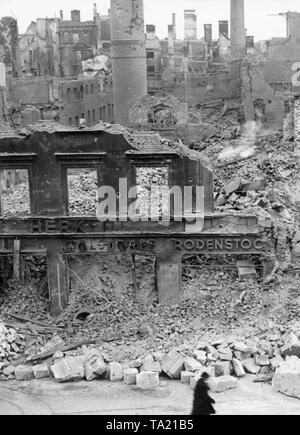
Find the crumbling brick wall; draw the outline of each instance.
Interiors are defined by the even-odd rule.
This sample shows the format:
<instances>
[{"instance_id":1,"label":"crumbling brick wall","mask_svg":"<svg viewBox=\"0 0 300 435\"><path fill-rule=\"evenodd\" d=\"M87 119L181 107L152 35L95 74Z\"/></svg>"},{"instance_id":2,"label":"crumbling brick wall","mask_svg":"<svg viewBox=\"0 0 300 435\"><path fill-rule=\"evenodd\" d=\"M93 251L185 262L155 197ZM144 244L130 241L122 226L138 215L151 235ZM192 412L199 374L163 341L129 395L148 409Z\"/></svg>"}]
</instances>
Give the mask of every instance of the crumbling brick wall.
<instances>
[{"instance_id":1,"label":"crumbling brick wall","mask_svg":"<svg viewBox=\"0 0 300 435\"><path fill-rule=\"evenodd\" d=\"M167 129L169 128L170 130L186 126L188 122L188 109L186 104L181 102L171 95L165 95L163 96L146 96L141 99L131 108L129 117L131 125L135 127L152 130Z\"/></svg>"},{"instance_id":2,"label":"crumbling brick wall","mask_svg":"<svg viewBox=\"0 0 300 435\"><path fill-rule=\"evenodd\" d=\"M34 77L36 78L16 79L12 79L10 82L10 95L11 101L17 104L20 102L24 104L49 104L52 102L53 88L54 84L52 79L43 77Z\"/></svg>"},{"instance_id":3,"label":"crumbling brick wall","mask_svg":"<svg viewBox=\"0 0 300 435\"><path fill-rule=\"evenodd\" d=\"M284 101L282 97L276 93L266 81L263 76L263 70L262 65L258 62L251 62L248 60L243 63L241 71L242 85L241 89L242 99L244 106L245 121L251 121L255 119L255 103L257 100L261 100L265 107L264 120L264 125L269 128L273 127L277 129L283 126L284 114Z\"/></svg>"}]
</instances>

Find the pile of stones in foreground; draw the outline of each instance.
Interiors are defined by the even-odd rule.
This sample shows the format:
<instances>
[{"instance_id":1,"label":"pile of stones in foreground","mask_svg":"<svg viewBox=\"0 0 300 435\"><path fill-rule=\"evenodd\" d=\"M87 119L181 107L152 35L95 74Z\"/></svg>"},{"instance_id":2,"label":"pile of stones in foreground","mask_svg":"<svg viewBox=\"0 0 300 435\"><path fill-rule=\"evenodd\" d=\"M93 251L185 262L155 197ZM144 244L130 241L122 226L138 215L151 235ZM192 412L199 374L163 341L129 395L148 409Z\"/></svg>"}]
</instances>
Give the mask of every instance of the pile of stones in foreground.
<instances>
[{"instance_id":1,"label":"pile of stones in foreground","mask_svg":"<svg viewBox=\"0 0 300 435\"><path fill-rule=\"evenodd\" d=\"M12 362L17 361L24 352L25 348L25 340L24 336L16 332L13 328L9 328L5 327L1 322L0 325L0 380L2 373L2 377L10 377L13 375L14 371L12 364Z\"/></svg>"},{"instance_id":2,"label":"pile of stones in foreground","mask_svg":"<svg viewBox=\"0 0 300 435\"><path fill-rule=\"evenodd\" d=\"M83 380L91 381L97 379L104 379L114 382L123 382L128 385L135 385L142 389L151 389L163 385L160 376L164 375L171 379L181 380L182 384L189 384L193 389L203 373L207 372L210 376L210 385L212 392L219 393L238 387L238 379L243 377L247 374L256 375L255 381L273 381L273 386L275 390L294 397L300 397L300 340L296 334L290 332L283 335L267 335L265 339L259 339L239 341L231 339L220 339L208 343L198 342L193 351L180 352L175 349L167 354L158 352L130 361L113 361L104 353L102 349L95 346L83 346L75 351L62 352L58 351L44 363L33 366L29 365L5 365L2 369L1 380L7 380L14 379L24 381L54 377L57 382L67 382ZM53 340L57 343L57 337Z\"/></svg>"}]
</instances>

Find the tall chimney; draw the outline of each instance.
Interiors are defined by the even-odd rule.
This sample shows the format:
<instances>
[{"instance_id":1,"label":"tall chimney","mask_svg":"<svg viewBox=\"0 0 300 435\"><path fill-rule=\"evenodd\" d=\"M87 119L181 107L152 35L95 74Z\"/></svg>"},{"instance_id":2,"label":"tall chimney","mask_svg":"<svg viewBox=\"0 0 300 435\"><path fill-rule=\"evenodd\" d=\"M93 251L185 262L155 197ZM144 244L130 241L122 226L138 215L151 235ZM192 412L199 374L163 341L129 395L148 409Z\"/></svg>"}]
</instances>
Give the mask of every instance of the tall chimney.
<instances>
[{"instance_id":1,"label":"tall chimney","mask_svg":"<svg viewBox=\"0 0 300 435\"><path fill-rule=\"evenodd\" d=\"M231 0L231 18L230 16L231 24L231 56L232 60L244 59L246 53L245 44L246 46L245 23L244 4L244 0Z\"/></svg>"},{"instance_id":2,"label":"tall chimney","mask_svg":"<svg viewBox=\"0 0 300 435\"><path fill-rule=\"evenodd\" d=\"M174 12L172 15L172 22L173 28L174 38L176 41L177 37L176 21L176 15Z\"/></svg>"},{"instance_id":3,"label":"tall chimney","mask_svg":"<svg viewBox=\"0 0 300 435\"><path fill-rule=\"evenodd\" d=\"M97 19L97 13L98 15L97 9L97 5L98 4L94 3L93 8L93 19L96 23Z\"/></svg>"},{"instance_id":4,"label":"tall chimney","mask_svg":"<svg viewBox=\"0 0 300 435\"><path fill-rule=\"evenodd\" d=\"M63 10L60 10L60 18L63 22L64 17L63 12Z\"/></svg>"},{"instance_id":5,"label":"tall chimney","mask_svg":"<svg viewBox=\"0 0 300 435\"><path fill-rule=\"evenodd\" d=\"M112 57L113 91L115 122L125 126L129 125L129 111L133 104L140 98L147 95L147 74L146 51L146 42L144 30L144 13L143 0L111 0L111 18L112 40Z\"/></svg>"},{"instance_id":6,"label":"tall chimney","mask_svg":"<svg viewBox=\"0 0 300 435\"><path fill-rule=\"evenodd\" d=\"M170 55L174 55L175 51L175 43L174 30L174 26L172 25L168 25L168 54Z\"/></svg>"},{"instance_id":7,"label":"tall chimney","mask_svg":"<svg viewBox=\"0 0 300 435\"><path fill-rule=\"evenodd\" d=\"M229 37L229 22L226 20L221 20L223 21L219 21L219 38L221 38L221 36Z\"/></svg>"},{"instance_id":8,"label":"tall chimney","mask_svg":"<svg viewBox=\"0 0 300 435\"><path fill-rule=\"evenodd\" d=\"M101 29L101 19L97 9L97 5L98 4L94 3L93 10L93 19L95 23L96 25L97 23L97 49L98 49L102 48L102 44Z\"/></svg>"}]
</instances>

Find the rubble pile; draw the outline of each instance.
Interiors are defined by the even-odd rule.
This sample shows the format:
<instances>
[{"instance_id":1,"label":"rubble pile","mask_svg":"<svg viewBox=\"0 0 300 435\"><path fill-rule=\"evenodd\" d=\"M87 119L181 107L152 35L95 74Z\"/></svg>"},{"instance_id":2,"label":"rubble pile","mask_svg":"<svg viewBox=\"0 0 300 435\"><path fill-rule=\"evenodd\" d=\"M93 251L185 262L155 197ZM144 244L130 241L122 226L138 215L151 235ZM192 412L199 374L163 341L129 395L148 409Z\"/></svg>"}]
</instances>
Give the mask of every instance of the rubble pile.
<instances>
[{"instance_id":1,"label":"rubble pile","mask_svg":"<svg viewBox=\"0 0 300 435\"><path fill-rule=\"evenodd\" d=\"M1 316L12 315L25 316L29 318L33 321L42 321L50 318L49 310L50 308L50 304L49 300L43 297L38 294L38 287L34 285L34 283L23 285L12 282L6 291L6 295L0 302Z\"/></svg>"},{"instance_id":2,"label":"rubble pile","mask_svg":"<svg viewBox=\"0 0 300 435\"><path fill-rule=\"evenodd\" d=\"M146 351L134 354L133 358L123 357L119 354L119 359L114 359L108 355L104 347L96 344L70 347L66 349L64 341L58 336L54 337L40 352L28 359L26 364L20 365L16 363L6 366L6 373L9 373L9 379L26 380L47 378L51 376L58 382L67 382L83 380L105 379L114 382L124 382L128 385L135 385L142 389L154 389L163 383L159 381L162 376L177 380L194 388L202 373L207 372L211 376L210 385L213 392L218 393L238 387L238 379L242 378L247 375L255 375L254 382L273 382L273 387L278 391L297 397L299 381L300 333L300 324L297 325L297 333L280 330L275 330L271 333L263 333L255 337L248 337L239 335L228 337L219 336L208 340L204 337L197 337L193 344L174 347L169 350L154 350L150 353ZM287 375L295 379L293 384L287 381ZM44 351L51 348L50 352Z\"/></svg>"},{"instance_id":3,"label":"rubble pile","mask_svg":"<svg viewBox=\"0 0 300 435\"><path fill-rule=\"evenodd\" d=\"M75 215L86 215L93 216L96 214L97 204L97 175L96 171L91 171L82 169L79 171L72 170L74 171L68 176L69 210L69 214L74 216Z\"/></svg>"},{"instance_id":4,"label":"rubble pile","mask_svg":"<svg viewBox=\"0 0 300 435\"><path fill-rule=\"evenodd\" d=\"M2 190L2 198L3 214L2 212L3 217L22 217L29 216L31 212L29 205L29 192L28 183L23 182L10 187L8 189Z\"/></svg>"},{"instance_id":5,"label":"rubble pile","mask_svg":"<svg viewBox=\"0 0 300 435\"><path fill-rule=\"evenodd\" d=\"M296 202L290 196L288 186L293 184L298 181L298 164L292 143L283 141L282 134L275 134L261 138L258 138L255 142L255 154L245 158L219 160L221 150L226 149L227 144L214 147L207 148L205 152L206 156L212 159L214 166L217 191L217 206L222 207L226 207L226 211L233 209L239 210L244 208L259 207L266 209L270 208L280 212L284 208L289 212L282 217L291 220L294 213L298 211ZM239 141L235 141L231 146L234 147L238 146Z\"/></svg>"},{"instance_id":6,"label":"rubble pile","mask_svg":"<svg viewBox=\"0 0 300 435\"><path fill-rule=\"evenodd\" d=\"M196 257L183 264L183 296L171 306L157 305L157 299L145 302L138 297L133 285L126 281L126 275L114 280L110 278L109 269L101 274L101 280L87 281L84 276L76 293L70 299L69 307L56 319L52 319L49 314L49 301L38 295L37 290L20 286L18 290L11 289L3 300L0 312L11 320L27 319L21 331L33 334L28 346L28 355L33 352L50 337L54 330L63 331L68 342L83 340L100 340L105 346L106 352L113 357L124 354L135 355L137 351L152 351L159 349L166 351L185 342L190 346L196 336L203 333L209 338L216 330L225 334L250 334L254 336L262 331L284 328L287 324L291 325L299 319L298 291L294 281L290 281L284 276L270 284L264 284L259 277L246 281L239 278L235 260L217 258L214 263L207 258L200 267L196 262ZM82 276L79 270L75 269Z\"/></svg>"},{"instance_id":7,"label":"rubble pile","mask_svg":"<svg viewBox=\"0 0 300 435\"><path fill-rule=\"evenodd\" d=\"M244 326L253 330L263 327L267 328L268 321L272 320L279 325L283 325L285 320L281 322L281 312L277 309L285 302L292 302L292 297L283 297L276 283L265 287L256 278L248 282L238 278L236 268L223 269L193 268L186 266L183 271L184 291L182 298L171 306L161 306L155 302L151 304L145 304L135 297L133 286L125 285L120 295L114 288L112 280L99 290L95 287L90 289L80 288L72 302L56 321L57 325L65 329L73 337L77 339L84 338L101 338L107 341L115 341L121 344L146 339L146 346L154 348L163 342L165 347L179 344L183 341L191 338L200 331L208 331L216 329L229 333L237 328ZM298 318L296 310L291 317Z\"/></svg>"},{"instance_id":8,"label":"rubble pile","mask_svg":"<svg viewBox=\"0 0 300 435\"><path fill-rule=\"evenodd\" d=\"M25 339L23 335L17 333L15 329L11 328L7 328L1 321L0 323L0 380L7 379L13 379L13 374L10 368L12 362L20 358L20 355L24 353L25 347Z\"/></svg>"}]
</instances>

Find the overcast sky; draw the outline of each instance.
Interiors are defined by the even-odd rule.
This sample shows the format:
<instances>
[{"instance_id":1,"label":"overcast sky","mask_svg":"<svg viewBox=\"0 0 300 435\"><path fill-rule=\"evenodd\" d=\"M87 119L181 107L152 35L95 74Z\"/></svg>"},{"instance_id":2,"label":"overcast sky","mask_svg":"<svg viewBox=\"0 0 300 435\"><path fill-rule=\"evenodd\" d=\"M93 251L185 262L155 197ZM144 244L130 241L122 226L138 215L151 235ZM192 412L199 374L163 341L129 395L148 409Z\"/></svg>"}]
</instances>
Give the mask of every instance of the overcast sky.
<instances>
[{"instance_id":1,"label":"overcast sky","mask_svg":"<svg viewBox=\"0 0 300 435\"><path fill-rule=\"evenodd\" d=\"M146 24L155 24L157 28L158 37L163 38L167 37L167 25L171 23L171 16L174 11L177 15L177 19L178 37L183 38L183 19L184 9L196 9L198 17L198 37L203 37L203 24L212 22L214 37L218 37L218 20L224 20L229 19L229 8L230 0L144 0L145 8L145 20ZM71 9L81 9L83 20L92 19L92 13L93 3L96 2L101 13L106 13L111 1L109 0L0 0L0 17L9 15L14 16L18 19L20 33L24 32L30 23L32 21L39 17L50 17L59 16L59 11L63 9L67 18ZM246 26L249 35L254 35L256 40L263 39L268 39L273 36L286 36L286 31L285 19L280 16L268 16L268 14L277 14L288 10L300 12L300 4L299 0L245 0L246 14Z\"/></svg>"}]
</instances>

